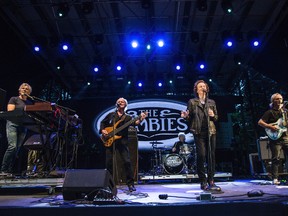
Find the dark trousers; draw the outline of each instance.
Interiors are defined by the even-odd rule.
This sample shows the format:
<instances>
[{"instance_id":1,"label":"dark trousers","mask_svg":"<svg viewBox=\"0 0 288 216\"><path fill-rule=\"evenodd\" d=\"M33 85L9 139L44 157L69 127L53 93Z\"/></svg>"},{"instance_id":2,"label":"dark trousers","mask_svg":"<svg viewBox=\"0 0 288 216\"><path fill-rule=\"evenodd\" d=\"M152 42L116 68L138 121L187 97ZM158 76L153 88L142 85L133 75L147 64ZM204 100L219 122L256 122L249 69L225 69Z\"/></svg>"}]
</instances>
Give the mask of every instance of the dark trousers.
<instances>
[{"instance_id":1,"label":"dark trousers","mask_svg":"<svg viewBox=\"0 0 288 216\"><path fill-rule=\"evenodd\" d=\"M126 174L126 183L127 185L131 185L134 184L134 180L133 175L131 163L129 149L127 145L119 143L118 143L112 145L112 147L106 148L106 167L107 169L111 174L113 176L117 174L118 170L117 167L116 154L117 152L120 157L120 158L123 162L124 167ZM113 149L113 145L115 145L114 159L115 163L115 170L114 170L116 173L113 173Z\"/></svg>"},{"instance_id":2,"label":"dark trousers","mask_svg":"<svg viewBox=\"0 0 288 216\"><path fill-rule=\"evenodd\" d=\"M211 135L210 137L210 141L209 142L208 136L208 132L202 132L202 133L195 135L194 136L196 146L197 162L197 172L200 182L207 182L208 178L208 181L212 181L215 173L215 159L216 139L216 134ZM205 162L207 165L207 177L206 179L206 175Z\"/></svg>"},{"instance_id":3,"label":"dark trousers","mask_svg":"<svg viewBox=\"0 0 288 216\"><path fill-rule=\"evenodd\" d=\"M273 179L277 179L279 176L279 166L281 162L280 156L281 152L281 149L283 149L286 158L286 162L287 162L288 149L288 145L287 142L281 141L274 141L270 140L270 146L272 157L272 177ZM285 163L286 166L287 163ZM287 170L287 167L286 168Z\"/></svg>"}]
</instances>

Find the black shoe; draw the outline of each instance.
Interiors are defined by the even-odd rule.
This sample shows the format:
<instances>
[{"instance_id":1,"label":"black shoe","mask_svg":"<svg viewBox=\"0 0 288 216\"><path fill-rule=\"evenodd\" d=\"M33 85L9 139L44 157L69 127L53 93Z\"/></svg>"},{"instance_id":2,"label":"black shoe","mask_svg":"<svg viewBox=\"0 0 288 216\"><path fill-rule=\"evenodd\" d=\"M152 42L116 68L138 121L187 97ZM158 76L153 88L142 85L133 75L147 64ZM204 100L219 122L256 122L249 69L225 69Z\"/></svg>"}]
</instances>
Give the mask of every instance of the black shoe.
<instances>
[{"instance_id":1,"label":"black shoe","mask_svg":"<svg viewBox=\"0 0 288 216\"><path fill-rule=\"evenodd\" d=\"M136 187L135 189L134 185L128 185L128 188L130 192L136 191Z\"/></svg>"}]
</instances>

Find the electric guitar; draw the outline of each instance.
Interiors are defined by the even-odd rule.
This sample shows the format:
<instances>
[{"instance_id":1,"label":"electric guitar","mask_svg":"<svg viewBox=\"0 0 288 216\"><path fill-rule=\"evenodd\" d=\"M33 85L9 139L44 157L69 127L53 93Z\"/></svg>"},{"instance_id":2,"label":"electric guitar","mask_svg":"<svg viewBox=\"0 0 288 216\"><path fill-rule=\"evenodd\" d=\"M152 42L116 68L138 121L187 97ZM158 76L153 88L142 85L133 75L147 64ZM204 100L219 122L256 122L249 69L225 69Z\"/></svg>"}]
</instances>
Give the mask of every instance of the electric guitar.
<instances>
[{"instance_id":1,"label":"electric guitar","mask_svg":"<svg viewBox=\"0 0 288 216\"><path fill-rule=\"evenodd\" d=\"M113 143L116 140L121 138L123 136L115 135L130 125L135 122L139 119L140 119L141 115L139 115L139 116L133 119L132 119L121 126L117 128L118 124L122 122L124 119L123 120L121 119L114 124L114 127L106 127L105 130L109 133L105 136L103 135L102 134L101 139L103 142L105 147L110 147Z\"/></svg>"},{"instance_id":2,"label":"electric guitar","mask_svg":"<svg viewBox=\"0 0 288 216\"><path fill-rule=\"evenodd\" d=\"M279 139L282 135L283 133L287 131L287 128L283 126L283 119L281 118L279 119L274 123L269 124L271 125L279 127L278 128L277 132L267 128L265 129L266 133L270 139L275 140Z\"/></svg>"}]
</instances>

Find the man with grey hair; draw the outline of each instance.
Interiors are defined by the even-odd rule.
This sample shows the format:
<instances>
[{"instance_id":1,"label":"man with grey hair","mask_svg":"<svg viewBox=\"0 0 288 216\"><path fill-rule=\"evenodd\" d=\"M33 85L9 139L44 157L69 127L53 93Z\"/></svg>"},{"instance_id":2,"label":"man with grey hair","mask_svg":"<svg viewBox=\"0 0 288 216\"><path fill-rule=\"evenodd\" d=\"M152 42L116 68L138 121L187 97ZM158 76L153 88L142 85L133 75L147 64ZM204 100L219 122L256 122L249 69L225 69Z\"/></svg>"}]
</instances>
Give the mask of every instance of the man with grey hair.
<instances>
[{"instance_id":1,"label":"man with grey hair","mask_svg":"<svg viewBox=\"0 0 288 216\"><path fill-rule=\"evenodd\" d=\"M287 124L287 108L286 110L283 103L283 99L282 94L276 93L271 96L269 107L270 105L270 109L266 111L258 122L258 125L265 129L269 139L269 146L271 150L272 156L272 174L273 184L278 185L280 184L279 178L279 166L281 162L280 157L281 149L283 149L286 159L287 163L288 147Z\"/></svg>"},{"instance_id":2,"label":"man with grey hair","mask_svg":"<svg viewBox=\"0 0 288 216\"><path fill-rule=\"evenodd\" d=\"M26 135L27 129L24 127L16 124L10 121L7 121L6 128L8 146L3 158L1 168L1 174L4 175L10 176L13 172L13 168L17 154L18 151L24 141ZM19 88L18 91L19 95L11 97L8 103L7 107L7 111L22 110L24 109L26 105L32 105L33 101L29 100L29 95L30 95L32 91L32 87L27 83L22 83Z\"/></svg>"}]
</instances>

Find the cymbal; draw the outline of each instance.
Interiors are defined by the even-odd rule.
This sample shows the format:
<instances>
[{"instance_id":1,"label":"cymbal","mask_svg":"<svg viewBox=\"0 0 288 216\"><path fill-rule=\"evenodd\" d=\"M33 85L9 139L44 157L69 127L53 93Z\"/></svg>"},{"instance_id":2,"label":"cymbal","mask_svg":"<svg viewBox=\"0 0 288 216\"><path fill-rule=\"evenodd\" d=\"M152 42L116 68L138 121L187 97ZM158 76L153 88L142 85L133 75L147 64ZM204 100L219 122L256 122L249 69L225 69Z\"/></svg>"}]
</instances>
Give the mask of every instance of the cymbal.
<instances>
[{"instance_id":1,"label":"cymbal","mask_svg":"<svg viewBox=\"0 0 288 216\"><path fill-rule=\"evenodd\" d=\"M165 144L163 142L155 141L153 141L149 143L153 144Z\"/></svg>"}]
</instances>

